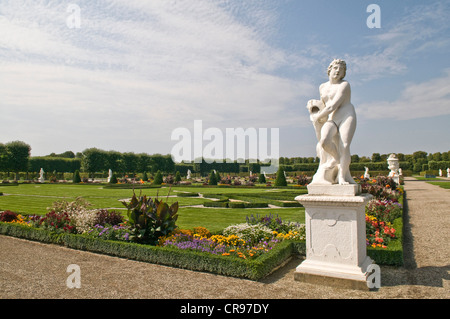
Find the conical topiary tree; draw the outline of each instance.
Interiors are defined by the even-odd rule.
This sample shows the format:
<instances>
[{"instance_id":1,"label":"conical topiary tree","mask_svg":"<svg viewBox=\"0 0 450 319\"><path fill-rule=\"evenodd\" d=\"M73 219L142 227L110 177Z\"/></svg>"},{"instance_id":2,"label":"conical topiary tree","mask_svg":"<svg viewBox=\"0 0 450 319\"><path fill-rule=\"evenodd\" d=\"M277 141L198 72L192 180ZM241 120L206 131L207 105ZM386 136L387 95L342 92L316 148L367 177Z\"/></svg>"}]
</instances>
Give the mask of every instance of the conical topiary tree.
<instances>
[{"instance_id":1,"label":"conical topiary tree","mask_svg":"<svg viewBox=\"0 0 450 319\"><path fill-rule=\"evenodd\" d=\"M220 182L222 178L220 174L219 175L219 171L216 171L216 179L217 183L221 183Z\"/></svg>"},{"instance_id":2,"label":"conical topiary tree","mask_svg":"<svg viewBox=\"0 0 450 319\"><path fill-rule=\"evenodd\" d=\"M163 178L161 173L159 169L156 174L155 178L153 182L154 185L161 185L163 182Z\"/></svg>"},{"instance_id":3,"label":"conical topiary tree","mask_svg":"<svg viewBox=\"0 0 450 319\"><path fill-rule=\"evenodd\" d=\"M79 183L81 182L81 178L80 175L79 170L77 170L74 172L73 179L73 183Z\"/></svg>"},{"instance_id":4,"label":"conical topiary tree","mask_svg":"<svg viewBox=\"0 0 450 319\"><path fill-rule=\"evenodd\" d=\"M117 184L118 182L116 175L117 174L112 174L111 178L109 182L111 184Z\"/></svg>"},{"instance_id":5,"label":"conical topiary tree","mask_svg":"<svg viewBox=\"0 0 450 319\"><path fill-rule=\"evenodd\" d=\"M283 168L280 166L277 172L276 180L275 182L275 186L287 186L287 182L285 177Z\"/></svg>"},{"instance_id":6,"label":"conical topiary tree","mask_svg":"<svg viewBox=\"0 0 450 319\"><path fill-rule=\"evenodd\" d=\"M175 178L175 182L177 183L181 182L182 178L181 180L181 175L179 171L177 171L176 174Z\"/></svg>"},{"instance_id":7,"label":"conical topiary tree","mask_svg":"<svg viewBox=\"0 0 450 319\"><path fill-rule=\"evenodd\" d=\"M264 184L262 183L266 183L266 179L264 174L262 173L259 174L258 182Z\"/></svg>"},{"instance_id":8,"label":"conical topiary tree","mask_svg":"<svg viewBox=\"0 0 450 319\"><path fill-rule=\"evenodd\" d=\"M216 173L215 175L214 171L211 171L209 178L209 185L217 185L217 182L218 184Z\"/></svg>"}]
</instances>

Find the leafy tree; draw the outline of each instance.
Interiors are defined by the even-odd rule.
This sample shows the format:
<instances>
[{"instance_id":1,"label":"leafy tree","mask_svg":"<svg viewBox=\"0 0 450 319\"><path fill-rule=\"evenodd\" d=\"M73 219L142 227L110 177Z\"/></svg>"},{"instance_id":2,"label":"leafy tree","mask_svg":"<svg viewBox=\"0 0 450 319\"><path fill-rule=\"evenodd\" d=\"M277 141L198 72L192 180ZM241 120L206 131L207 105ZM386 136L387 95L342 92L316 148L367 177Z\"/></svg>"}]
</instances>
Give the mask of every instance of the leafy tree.
<instances>
[{"instance_id":1,"label":"leafy tree","mask_svg":"<svg viewBox=\"0 0 450 319\"><path fill-rule=\"evenodd\" d=\"M381 162L382 158L381 160L381 156L380 153L373 153L372 156L371 161L374 162Z\"/></svg>"},{"instance_id":2,"label":"leafy tree","mask_svg":"<svg viewBox=\"0 0 450 319\"><path fill-rule=\"evenodd\" d=\"M82 165L85 171L86 171L92 174L92 177L95 172L99 172L104 171L108 169L106 166L107 160L107 154L105 151L95 148L91 148L84 151L83 152L83 158Z\"/></svg>"},{"instance_id":3,"label":"leafy tree","mask_svg":"<svg viewBox=\"0 0 450 319\"><path fill-rule=\"evenodd\" d=\"M14 141L6 144L7 162L7 171L11 171L16 173L16 181L20 171L28 171L29 160L31 149L30 145L26 144L25 142L19 141Z\"/></svg>"}]
</instances>

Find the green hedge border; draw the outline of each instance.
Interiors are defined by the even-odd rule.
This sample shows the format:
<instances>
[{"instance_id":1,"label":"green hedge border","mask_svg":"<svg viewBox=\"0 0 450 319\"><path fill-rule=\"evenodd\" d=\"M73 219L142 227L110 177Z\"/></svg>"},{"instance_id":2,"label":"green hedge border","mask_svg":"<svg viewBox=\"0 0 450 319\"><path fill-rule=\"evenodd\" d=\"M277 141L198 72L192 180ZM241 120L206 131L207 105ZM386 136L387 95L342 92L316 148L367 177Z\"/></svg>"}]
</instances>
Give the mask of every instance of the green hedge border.
<instances>
[{"instance_id":1,"label":"green hedge border","mask_svg":"<svg viewBox=\"0 0 450 319\"><path fill-rule=\"evenodd\" d=\"M184 250L168 247L161 247L116 241L112 241L90 238L82 235L50 232L45 230L22 225L5 223L0 222L0 234L44 243L61 245L69 248L134 260L196 271L209 272L221 275L248 279L256 281L267 276L295 253L304 250L305 242L283 241L268 252L253 260L246 260L235 257L216 255L208 253Z\"/></svg>"},{"instance_id":2,"label":"green hedge border","mask_svg":"<svg viewBox=\"0 0 450 319\"><path fill-rule=\"evenodd\" d=\"M0 235L4 235L51 244L63 245L69 248L145 262L169 266L196 271L210 272L212 273L257 281L267 276L294 254L306 256L306 241L293 241L287 240L280 243L270 251L253 260L245 260L240 258L193 251L182 250L169 247L158 247L125 242L96 239L81 235L64 233L60 234L41 229L23 225L0 222ZM402 266L404 262L403 253L403 215L394 221L394 227L397 233L397 239L390 242L386 249L367 247L367 255L373 259L376 264L383 265ZM401 199L404 209L406 192Z\"/></svg>"}]
</instances>

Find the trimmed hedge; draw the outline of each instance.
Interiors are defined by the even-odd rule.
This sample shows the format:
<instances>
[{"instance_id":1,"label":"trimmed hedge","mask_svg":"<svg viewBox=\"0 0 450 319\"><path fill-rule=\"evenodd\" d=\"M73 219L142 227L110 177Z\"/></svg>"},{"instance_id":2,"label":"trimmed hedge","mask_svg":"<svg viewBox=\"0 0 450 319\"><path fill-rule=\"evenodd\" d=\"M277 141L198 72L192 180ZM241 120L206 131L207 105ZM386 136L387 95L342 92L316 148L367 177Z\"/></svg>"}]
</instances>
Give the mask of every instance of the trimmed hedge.
<instances>
[{"instance_id":1,"label":"trimmed hedge","mask_svg":"<svg viewBox=\"0 0 450 319\"><path fill-rule=\"evenodd\" d=\"M272 271L295 253L302 244L294 241L283 241L268 252L253 260L246 260L235 257L216 255L202 252L183 250L170 247L158 247L133 243L96 239L81 235L64 233L58 234L41 229L15 224L4 223L0 222L0 234L51 244L63 245L69 248L103 254L140 261L198 271L210 272L216 274L254 280L259 280L269 275Z\"/></svg>"}]
</instances>

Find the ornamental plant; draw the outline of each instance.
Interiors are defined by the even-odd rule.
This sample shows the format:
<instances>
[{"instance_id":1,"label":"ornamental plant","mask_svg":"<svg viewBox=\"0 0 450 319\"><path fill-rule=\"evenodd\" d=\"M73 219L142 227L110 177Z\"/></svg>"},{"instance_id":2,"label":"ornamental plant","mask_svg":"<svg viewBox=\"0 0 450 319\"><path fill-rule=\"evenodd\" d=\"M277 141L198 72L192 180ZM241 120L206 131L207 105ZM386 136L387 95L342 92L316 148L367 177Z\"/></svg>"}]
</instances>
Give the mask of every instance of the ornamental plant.
<instances>
[{"instance_id":1,"label":"ornamental plant","mask_svg":"<svg viewBox=\"0 0 450 319\"><path fill-rule=\"evenodd\" d=\"M218 183L218 181L216 173L213 171L211 171L209 178L208 184L211 185L217 185Z\"/></svg>"},{"instance_id":2,"label":"ornamental plant","mask_svg":"<svg viewBox=\"0 0 450 319\"><path fill-rule=\"evenodd\" d=\"M249 225L254 225L261 224L269 228L269 229L278 233L285 234L292 232L304 233L305 229L303 224L285 221L284 221L278 216L279 215L275 216L271 214L262 217L257 214L255 217L253 214L250 216L246 216L246 220Z\"/></svg>"},{"instance_id":3,"label":"ornamental plant","mask_svg":"<svg viewBox=\"0 0 450 319\"><path fill-rule=\"evenodd\" d=\"M280 166L277 172L275 183L275 186L287 186L287 182L285 177L284 172L281 166Z\"/></svg>"},{"instance_id":4,"label":"ornamental plant","mask_svg":"<svg viewBox=\"0 0 450 319\"><path fill-rule=\"evenodd\" d=\"M127 225L123 224L117 225L113 225L105 224L107 225L102 225L97 224L93 228L86 232L86 235L96 238L107 240L130 241L130 229Z\"/></svg>"},{"instance_id":5,"label":"ornamental plant","mask_svg":"<svg viewBox=\"0 0 450 319\"><path fill-rule=\"evenodd\" d=\"M128 210L127 214L130 225L133 229L133 233L131 239L141 243L156 245L160 237L165 236L171 233L177 228L176 223L178 216L178 202L176 202L170 206L166 203L157 199L154 200L146 195L137 197L134 193L132 198L129 203L123 202L124 205Z\"/></svg>"},{"instance_id":6,"label":"ornamental plant","mask_svg":"<svg viewBox=\"0 0 450 319\"><path fill-rule=\"evenodd\" d=\"M160 170L158 170L155 176L153 183L155 185L161 185L163 182L163 178Z\"/></svg>"},{"instance_id":7,"label":"ornamental plant","mask_svg":"<svg viewBox=\"0 0 450 319\"><path fill-rule=\"evenodd\" d=\"M71 225L71 221L67 212L60 212L50 211L43 217L39 221L39 225L45 229L51 231L59 233L64 232L72 233L76 229Z\"/></svg>"},{"instance_id":8,"label":"ornamental plant","mask_svg":"<svg viewBox=\"0 0 450 319\"><path fill-rule=\"evenodd\" d=\"M378 220L375 216L366 215L366 235L367 237L366 241L368 246L375 247L387 248L387 245L391 240L396 238L395 232L396 232L391 223Z\"/></svg>"},{"instance_id":9,"label":"ornamental plant","mask_svg":"<svg viewBox=\"0 0 450 319\"><path fill-rule=\"evenodd\" d=\"M377 199L373 199L365 206L365 211L367 215L375 217L378 220L391 223L402 215L402 205L395 201Z\"/></svg>"},{"instance_id":10,"label":"ornamental plant","mask_svg":"<svg viewBox=\"0 0 450 319\"><path fill-rule=\"evenodd\" d=\"M273 233L271 229L261 224L249 225L247 222L242 224L232 225L227 227L223 231L223 235L226 236L235 235L246 242L252 245L257 243L261 241L261 240L270 239L273 237Z\"/></svg>"},{"instance_id":11,"label":"ornamental plant","mask_svg":"<svg viewBox=\"0 0 450 319\"><path fill-rule=\"evenodd\" d=\"M0 222L11 222L15 221L18 217L18 215L14 212L7 210L5 211L3 211L0 215Z\"/></svg>"}]
</instances>

